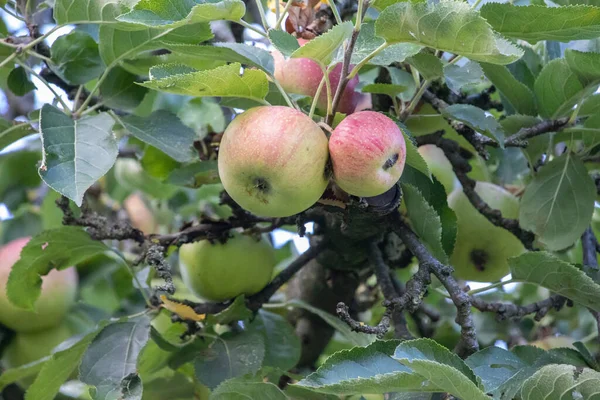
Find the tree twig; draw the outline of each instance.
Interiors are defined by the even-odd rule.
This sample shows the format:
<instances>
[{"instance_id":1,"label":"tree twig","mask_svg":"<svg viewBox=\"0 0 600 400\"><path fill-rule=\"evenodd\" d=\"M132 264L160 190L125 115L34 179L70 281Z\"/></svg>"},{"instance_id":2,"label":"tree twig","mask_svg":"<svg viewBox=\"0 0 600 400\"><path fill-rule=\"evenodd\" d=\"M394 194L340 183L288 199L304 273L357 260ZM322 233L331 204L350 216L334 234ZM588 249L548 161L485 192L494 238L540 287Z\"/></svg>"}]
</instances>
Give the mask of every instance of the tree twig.
<instances>
[{"instance_id":1,"label":"tree twig","mask_svg":"<svg viewBox=\"0 0 600 400\"><path fill-rule=\"evenodd\" d=\"M551 120L545 120L529 128L523 128L513 135L512 135L505 139L504 145L507 147L514 146L521 147L525 147L527 144L526 140L545 133L559 131L568 125L569 121L568 117Z\"/></svg>"},{"instance_id":2,"label":"tree twig","mask_svg":"<svg viewBox=\"0 0 600 400\"><path fill-rule=\"evenodd\" d=\"M443 131L439 131L431 134L420 136L416 138L418 145L433 144L443 150L445 155L450 162L457 177L461 184L464 193L474 207L492 223L509 231L519 239L527 249L532 250L535 237L533 233L525 230L520 227L518 220L514 219L504 218L499 210L491 208L479 195L475 190L476 181L470 178L467 174L471 171L471 167L467 160L461 154L461 149L457 143L451 140L442 137Z\"/></svg>"},{"instance_id":3,"label":"tree twig","mask_svg":"<svg viewBox=\"0 0 600 400\"><path fill-rule=\"evenodd\" d=\"M436 276L444 286L448 292L457 310L456 322L461 328L461 339L456 348L456 352L463 358L477 351L479 347L477 340L475 327L471 312L471 304L469 296L461 289L458 283L452 275L453 269L443 264L432 255L420 241L417 236L403 220L398 212L392 214L393 227L395 231L418 260L421 268L425 268ZM407 291L410 290L407 284Z\"/></svg>"},{"instance_id":4,"label":"tree twig","mask_svg":"<svg viewBox=\"0 0 600 400\"><path fill-rule=\"evenodd\" d=\"M537 321L541 320L551 309L559 310L566 304L566 298L556 294L554 294L548 298L540 301L523 306L516 305L511 303L495 302L492 303L484 301L481 297L475 296L470 297L472 305L480 311L485 312L492 312L497 314L497 319L501 321L509 319L521 319L527 315L535 313L536 314L534 318Z\"/></svg>"}]
</instances>

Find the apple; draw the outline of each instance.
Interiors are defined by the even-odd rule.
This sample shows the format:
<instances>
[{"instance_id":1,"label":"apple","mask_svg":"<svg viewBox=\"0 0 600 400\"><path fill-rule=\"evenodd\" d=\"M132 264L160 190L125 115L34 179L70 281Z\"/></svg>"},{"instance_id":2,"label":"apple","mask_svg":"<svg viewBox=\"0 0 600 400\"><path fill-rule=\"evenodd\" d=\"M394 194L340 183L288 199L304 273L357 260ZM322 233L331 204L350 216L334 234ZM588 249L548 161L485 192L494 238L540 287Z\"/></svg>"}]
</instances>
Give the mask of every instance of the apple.
<instances>
[{"instance_id":1,"label":"apple","mask_svg":"<svg viewBox=\"0 0 600 400\"><path fill-rule=\"evenodd\" d=\"M247 110L235 118L229 125L225 131L220 144L218 159L219 175L225 190L241 207L259 216L272 217L285 217L304 211L315 203L325 191L328 181L325 170L328 158L328 145L326 136L318 125L306 115L292 108L280 106L262 106Z\"/></svg>"},{"instance_id":2,"label":"apple","mask_svg":"<svg viewBox=\"0 0 600 400\"><path fill-rule=\"evenodd\" d=\"M9 344L6 350L2 362L8 367L12 368L21 366L32 362L38 360L51 354L52 350L61 343L73 335L72 329L64 322L59 325L49 329L37 332L18 332Z\"/></svg>"},{"instance_id":3,"label":"apple","mask_svg":"<svg viewBox=\"0 0 600 400\"><path fill-rule=\"evenodd\" d=\"M180 271L185 285L198 296L209 301L223 301L234 298L242 294L249 296L260 291L270 282L276 262L275 254L271 245L263 240L256 240L255 238L232 231L232 236L225 244L218 242L212 243L206 240L182 245L179 252Z\"/></svg>"},{"instance_id":4,"label":"apple","mask_svg":"<svg viewBox=\"0 0 600 400\"><path fill-rule=\"evenodd\" d=\"M450 263L454 268L456 277L465 280L487 282L498 281L509 273L509 267L507 259L522 254L525 250L522 243L510 232L500 227L495 226L472 205L460 187L448 196L448 203L457 215L457 236L454 251L450 259ZM476 182L475 191L490 207L500 210L504 218L517 218L519 214L519 202L517 198L502 187L486 182Z\"/></svg>"},{"instance_id":5,"label":"apple","mask_svg":"<svg viewBox=\"0 0 600 400\"><path fill-rule=\"evenodd\" d=\"M147 235L153 233L157 233L158 225L154 216L150 209L146 204L142 196L136 192L128 196L123 202L123 206L129 217L132 226Z\"/></svg>"},{"instance_id":6,"label":"apple","mask_svg":"<svg viewBox=\"0 0 600 400\"><path fill-rule=\"evenodd\" d=\"M21 251L30 238L21 238L12 241L0 248L0 323L17 332L30 332L41 331L59 325L70 307L74 304L77 292L78 280L76 269L72 267L62 270L51 270L47 275L42 277L42 287L41 294L35 305L35 311L28 311L17 307L9 302L6 293L6 287L9 275L13 265L19 260Z\"/></svg>"},{"instance_id":7,"label":"apple","mask_svg":"<svg viewBox=\"0 0 600 400\"><path fill-rule=\"evenodd\" d=\"M329 143L329 149L333 167L334 178L337 185L348 193L355 196L366 197L376 196L385 192L395 185L403 172L406 156L406 146L403 134L394 121L382 114L372 111L361 111L347 117L339 123L332 133Z\"/></svg>"},{"instance_id":8,"label":"apple","mask_svg":"<svg viewBox=\"0 0 600 400\"><path fill-rule=\"evenodd\" d=\"M425 161L430 171L444 187L447 194L453 191L455 184L455 175L453 171L452 165L445 155L442 149L441 149L435 145L423 145L418 148L418 151Z\"/></svg>"},{"instance_id":9,"label":"apple","mask_svg":"<svg viewBox=\"0 0 600 400\"><path fill-rule=\"evenodd\" d=\"M313 60L306 58L292 58L286 59L280 52L275 50L272 53L275 68L274 77L278 81L285 91L289 92L314 97L321 81L324 75L320 66ZM349 80L343 92L337 111L341 113L348 114L354 112L357 106L361 101L365 101L361 93L355 91L355 88L359 81L358 75ZM332 97L335 94L341 77L342 64L338 62L329 73ZM327 91L325 85L321 90L317 106L324 111L327 107ZM304 45L307 41L299 40L300 45ZM350 65L350 70L354 66Z\"/></svg>"}]
</instances>

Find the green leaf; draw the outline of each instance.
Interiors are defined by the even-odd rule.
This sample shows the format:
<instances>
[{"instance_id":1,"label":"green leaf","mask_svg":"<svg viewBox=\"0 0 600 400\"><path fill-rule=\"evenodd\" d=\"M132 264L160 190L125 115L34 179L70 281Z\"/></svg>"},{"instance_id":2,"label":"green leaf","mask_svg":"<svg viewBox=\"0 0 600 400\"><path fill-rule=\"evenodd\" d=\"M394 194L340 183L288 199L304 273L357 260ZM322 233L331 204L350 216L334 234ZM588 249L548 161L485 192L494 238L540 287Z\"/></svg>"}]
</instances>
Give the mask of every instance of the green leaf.
<instances>
[{"instance_id":1,"label":"green leaf","mask_svg":"<svg viewBox=\"0 0 600 400\"><path fill-rule=\"evenodd\" d=\"M400 180L401 184L409 184L419 189L425 200L433 207L440 218L442 226L442 243L445 253L449 255L453 252L457 234L457 219L453 210L448 206L446 192L443 185L433 175L431 178L408 165L407 164Z\"/></svg>"},{"instance_id":2,"label":"green leaf","mask_svg":"<svg viewBox=\"0 0 600 400\"><path fill-rule=\"evenodd\" d=\"M76 227L64 227L57 229L42 232L30 240L23 249L19 261L12 266L7 285L7 296L12 303L19 307L30 310L34 310L34 305L41 292L42 276L47 274L53 269L61 270L77 264L96 255L107 251L107 247L102 242L93 240L86 232Z\"/></svg>"},{"instance_id":3,"label":"green leaf","mask_svg":"<svg viewBox=\"0 0 600 400\"><path fill-rule=\"evenodd\" d=\"M600 285L597 284L583 272L570 264L547 252L528 252L516 257L508 260L511 269L512 279L519 281L533 283L537 284L593 310L600 311Z\"/></svg>"},{"instance_id":4,"label":"green leaf","mask_svg":"<svg viewBox=\"0 0 600 400\"><path fill-rule=\"evenodd\" d=\"M516 346L510 351L514 354L523 362L524 366L514 371L513 375L490 393L496 398L507 399L513 399L521 389L524 381L534 374L544 366L551 364L564 364L573 365L577 367L586 367L585 362L576 351L566 348L559 348L546 351L534 346ZM495 364L490 365L493 368Z\"/></svg>"},{"instance_id":5,"label":"green leaf","mask_svg":"<svg viewBox=\"0 0 600 400\"><path fill-rule=\"evenodd\" d=\"M420 52L406 60L408 63L418 70L418 72L422 75L424 79L429 80L434 80L440 78L443 74L443 67L440 59L433 54L424 52Z\"/></svg>"},{"instance_id":6,"label":"green leaf","mask_svg":"<svg viewBox=\"0 0 600 400\"><path fill-rule=\"evenodd\" d=\"M318 316L337 331L350 343L356 346L366 346L375 341L375 335L371 335L354 332L343 322L335 316L329 313L300 300L294 299L284 303L288 306L300 308L308 311Z\"/></svg>"},{"instance_id":7,"label":"green leaf","mask_svg":"<svg viewBox=\"0 0 600 400\"><path fill-rule=\"evenodd\" d=\"M111 69L106 77L100 86L100 93L104 104L109 107L124 110L132 110L138 106L143 100L148 90L136 84L136 76L119 67Z\"/></svg>"},{"instance_id":8,"label":"green leaf","mask_svg":"<svg viewBox=\"0 0 600 400\"><path fill-rule=\"evenodd\" d=\"M235 321L244 320L249 320L253 315L252 311L247 308L244 296L237 296L231 304L224 310L216 314L211 315L207 315L207 320L211 323L215 323L225 325Z\"/></svg>"},{"instance_id":9,"label":"green leaf","mask_svg":"<svg viewBox=\"0 0 600 400\"><path fill-rule=\"evenodd\" d=\"M393 357L394 351L398 345L399 341L376 341L366 347L355 347L351 349L339 351L328 358L316 371L300 381L296 385L316 392L340 395L361 394L367 393L371 394L391 392L410 392L425 391L434 392L440 390L424 377L412 372L409 368L396 361Z\"/></svg>"},{"instance_id":10,"label":"green leaf","mask_svg":"<svg viewBox=\"0 0 600 400\"><path fill-rule=\"evenodd\" d=\"M95 394L92 398L106 399L110 395L116 398L124 398L119 396L126 395L131 389L127 384L136 386L137 369L136 367L139 354L149 338L150 328L150 321L146 316L135 320L114 323L104 328L94 339L85 352L79 370L79 378L82 382L95 387Z\"/></svg>"},{"instance_id":11,"label":"green leaf","mask_svg":"<svg viewBox=\"0 0 600 400\"><path fill-rule=\"evenodd\" d=\"M259 68L272 76L274 72L274 62L273 58L269 52L259 47L236 43L216 43L211 45L201 46L197 45L173 44L167 46L168 49L176 54L183 54L187 57L194 59L205 60L222 60L230 62L235 62Z\"/></svg>"},{"instance_id":12,"label":"green leaf","mask_svg":"<svg viewBox=\"0 0 600 400\"><path fill-rule=\"evenodd\" d=\"M277 314L263 310L260 310L257 316L249 326L250 330L258 332L263 336L265 347L265 355L262 365L274 367L284 371L289 370L296 366L300 358L301 346L299 338L296 335L294 329L285 318Z\"/></svg>"},{"instance_id":13,"label":"green leaf","mask_svg":"<svg viewBox=\"0 0 600 400\"><path fill-rule=\"evenodd\" d=\"M0 118L0 151L9 145L17 141L22 138L31 134L35 132L32 126L28 123L18 123L16 120L15 123Z\"/></svg>"},{"instance_id":14,"label":"green leaf","mask_svg":"<svg viewBox=\"0 0 600 400\"><path fill-rule=\"evenodd\" d=\"M218 338L207 348L203 350L196 357L194 361L195 374L198 380L210 388L214 389L223 382L229 379L239 376L255 372L259 370L265 357L265 345L263 337L259 332L251 331L246 331L236 334L228 333L223 335Z\"/></svg>"},{"instance_id":15,"label":"green leaf","mask_svg":"<svg viewBox=\"0 0 600 400\"><path fill-rule=\"evenodd\" d=\"M386 42L375 34L375 23L371 21L362 24L360 32L355 44L351 60L351 64L357 64L361 62ZM376 65L386 66L396 62L403 62L408 58L420 52L423 47L419 45L410 43L397 43L386 47L368 62L371 64Z\"/></svg>"},{"instance_id":16,"label":"green leaf","mask_svg":"<svg viewBox=\"0 0 600 400\"><path fill-rule=\"evenodd\" d=\"M26 393L25 400L53 400L58 393L62 384L69 379L71 375L77 368L90 344L99 332L96 330L88 334L66 349L54 353L48 361L43 366L32 385L28 389Z\"/></svg>"},{"instance_id":17,"label":"green leaf","mask_svg":"<svg viewBox=\"0 0 600 400\"><path fill-rule=\"evenodd\" d=\"M535 94L538 102L540 115L549 118L555 118L567 115L570 113L573 107L584 95L584 89L585 87L579 79L577 74L571 69L565 59L554 59L545 66L536 80L534 88Z\"/></svg>"},{"instance_id":18,"label":"green leaf","mask_svg":"<svg viewBox=\"0 0 600 400\"><path fill-rule=\"evenodd\" d=\"M404 183L402 186L403 197L412 226L417 234L435 257L443 263L448 263L448 257L442 245L442 226L440 218L435 210L425 199L417 188L409 184Z\"/></svg>"},{"instance_id":19,"label":"green leaf","mask_svg":"<svg viewBox=\"0 0 600 400\"><path fill-rule=\"evenodd\" d=\"M536 103L532 91L525 85L517 80L506 67L482 62L481 66L486 76L502 94L508 102L518 113L526 115L537 115Z\"/></svg>"},{"instance_id":20,"label":"green leaf","mask_svg":"<svg viewBox=\"0 0 600 400\"><path fill-rule=\"evenodd\" d=\"M288 398L275 384L267 382L259 382L241 378L242 379L233 379L225 381L212 392L210 398L212 400L246 400L250 399L273 400L287 400Z\"/></svg>"},{"instance_id":21,"label":"green leaf","mask_svg":"<svg viewBox=\"0 0 600 400\"><path fill-rule=\"evenodd\" d=\"M293 58L308 58L313 60L322 65L326 66L330 64L332 60L336 57L336 53L344 41L351 36L353 29L353 24L349 21L347 21L334 27L322 35L318 36L293 52L290 57Z\"/></svg>"},{"instance_id":22,"label":"green leaf","mask_svg":"<svg viewBox=\"0 0 600 400\"><path fill-rule=\"evenodd\" d=\"M148 88L182 95L201 96L242 97L262 102L269 91L267 76L263 71L246 69L241 77L240 74L241 65L237 62L210 70L181 73L181 66L171 65L156 66L150 70L150 80L140 84Z\"/></svg>"},{"instance_id":23,"label":"green leaf","mask_svg":"<svg viewBox=\"0 0 600 400\"><path fill-rule=\"evenodd\" d=\"M568 49L565 52L565 58L569 66L578 76L581 82L585 84L589 84L594 82L598 83L600 79L600 53L584 52Z\"/></svg>"},{"instance_id":24,"label":"green leaf","mask_svg":"<svg viewBox=\"0 0 600 400\"><path fill-rule=\"evenodd\" d=\"M517 356L513 353L498 347L492 346L477 352L468 357L465 362L482 381L484 389L487 393L491 392L496 389L516 373L519 369L523 368L527 365Z\"/></svg>"},{"instance_id":25,"label":"green leaf","mask_svg":"<svg viewBox=\"0 0 600 400\"><path fill-rule=\"evenodd\" d=\"M191 0L141 0L135 5L131 11L117 17L117 20L151 27L172 28L188 24L218 20L224 20L239 21L244 15L246 10L244 2L240 0Z\"/></svg>"},{"instance_id":26,"label":"green leaf","mask_svg":"<svg viewBox=\"0 0 600 400\"><path fill-rule=\"evenodd\" d=\"M68 34L61 36L54 41L51 48L52 70L65 81L73 85L82 85L99 76L103 72L105 67L98 50L98 46L95 40L88 34L79 30L75 30Z\"/></svg>"},{"instance_id":27,"label":"green leaf","mask_svg":"<svg viewBox=\"0 0 600 400\"><path fill-rule=\"evenodd\" d=\"M489 398L479 387L478 379L471 369L457 355L430 339L416 339L403 342L397 347L392 357L427 379L433 385L459 398L477 400L489 400Z\"/></svg>"},{"instance_id":28,"label":"green leaf","mask_svg":"<svg viewBox=\"0 0 600 400\"><path fill-rule=\"evenodd\" d=\"M522 228L533 232L539 236L539 240L550 250L561 250L573 244L590 224L594 208L594 203L596 196L596 187L579 157L567 151L566 153L546 164L528 185L522 198L520 208L519 221Z\"/></svg>"},{"instance_id":29,"label":"green leaf","mask_svg":"<svg viewBox=\"0 0 600 400\"><path fill-rule=\"evenodd\" d=\"M112 132L114 121L108 114L104 113L88 117L84 117L75 121L53 106L45 103L40 116L40 126L42 142L44 151L42 164L39 169L40 176L50 187L74 201L77 205L81 206L85 191L94 183L110 170L116 159L118 152L116 140Z\"/></svg>"},{"instance_id":30,"label":"green leaf","mask_svg":"<svg viewBox=\"0 0 600 400\"><path fill-rule=\"evenodd\" d=\"M384 94L394 98L407 89L405 86L392 84L378 83L369 84L362 87L361 91L364 93L369 93Z\"/></svg>"},{"instance_id":31,"label":"green leaf","mask_svg":"<svg viewBox=\"0 0 600 400\"><path fill-rule=\"evenodd\" d=\"M482 6L480 13L495 30L506 36L525 40L531 43L535 43L542 40L550 40L563 42L600 37L600 8L586 5L559 7L549 7L537 5L523 6L516 6L509 4L489 3Z\"/></svg>"},{"instance_id":32,"label":"green leaf","mask_svg":"<svg viewBox=\"0 0 600 400\"><path fill-rule=\"evenodd\" d=\"M583 117L600 114L600 94L596 94L587 98L583 103L579 109L578 116Z\"/></svg>"},{"instance_id":33,"label":"green leaf","mask_svg":"<svg viewBox=\"0 0 600 400\"><path fill-rule=\"evenodd\" d=\"M499 64L508 64L517 60L523 55L523 51L508 41L498 36L484 19L466 3L457 1L449 1L436 4L426 3L398 3L386 8L380 15L375 25L376 29L376 34L386 40L389 44L404 42L412 43L465 56L473 60Z\"/></svg>"},{"instance_id":34,"label":"green leaf","mask_svg":"<svg viewBox=\"0 0 600 400\"><path fill-rule=\"evenodd\" d=\"M276 29L269 29L268 36L273 46L286 57L288 57L296 50L300 47L297 38L286 32L282 30Z\"/></svg>"},{"instance_id":35,"label":"green leaf","mask_svg":"<svg viewBox=\"0 0 600 400\"><path fill-rule=\"evenodd\" d=\"M418 151L417 146L413 143L413 138L409 135L408 130L403 124L397 122L404 136L406 147L406 164L412 167L423 174L431 179L431 174L429 170L428 166L426 162Z\"/></svg>"},{"instance_id":36,"label":"green leaf","mask_svg":"<svg viewBox=\"0 0 600 400\"><path fill-rule=\"evenodd\" d=\"M102 18L102 10L107 4L116 3L118 0L56 0L53 9L53 16L57 24L61 25L69 23L81 23L85 22L90 23L98 23L105 22Z\"/></svg>"},{"instance_id":37,"label":"green leaf","mask_svg":"<svg viewBox=\"0 0 600 400\"><path fill-rule=\"evenodd\" d=\"M29 78L29 74L27 72L24 68L19 66L13 69L9 74L7 80L7 84L8 88L14 95L19 96L23 96L31 91L37 88Z\"/></svg>"},{"instance_id":38,"label":"green leaf","mask_svg":"<svg viewBox=\"0 0 600 400\"><path fill-rule=\"evenodd\" d=\"M41 359L32 363L17 367L3 370L0 376L0 390L3 390L7 386L12 383L16 382L22 379L32 377L39 373L39 372L50 358L51 357L45 357Z\"/></svg>"},{"instance_id":39,"label":"green leaf","mask_svg":"<svg viewBox=\"0 0 600 400\"><path fill-rule=\"evenodd\" d=\"M477 107L467 104L455 104L445 108L442 113L448 117L459 121L467 125L476 131L494 139L503 147L504 137L504 133L502 127L494 117L488 114L483 110Z\"/></svg>"},{"instance_id":40,"label":"green leaf","mask_svg":"<svg viewBox=\"0 0 600 400\"><path fill-rule=\"evenodd\" d=\"M99 32L99 49L101 57L107 65L115 64L120 60L128 58L134 58L141 52L155 49L159 49L165 46L165 43L180 43L195 44L210 39L213 35L208 24L188 24L175 29L167 29L145 28L133 31L120 25L112 24L101 24ZM121 4L110 4L103 8L103 20L114 20L115 17L126 10L125 6Z\"/></svg>"},{"instance_id":41,"label":"green leaf","mask_svg":"<svg viewBox=\"0 0 600 400\"><path fill-rule=\"evenodd\" d=\"M159 110L146 117L140 117L133 115L127 116L118 120L126 130L132 135L138 139L162 151L175 160L181 162L188 162L198 157L193 148L193 143L196 138L194 131L183 124L179 118L167 111L163 110Z\"/></svg>"},{"instance_id":42,"label":"green leaf","mask_svg":"<svg viewBox=\"0 0 600 400\"><path fill-rule=\"evenodd\" d=\"M521 391L521 398L524 400L551 399L560 399L573 398L575 391L579 392L583 399L591 399L600 394L600 373L587 368L582 371L573 366L552 364L544 366L532 376L524 382Z\"/></svg>"},{"instance_id":43,"label":"green leaf","mask_svg":"<svg viewBox=\"0 0 600 400\"><path fill-rule=\"evenodd\" d=\"M463 65L449 64L444 66L443 71L446 82L450 90L451 90L455 93L460 94L463 87L468 87L472 85L478 85L483 83L485 76L481 67L477 62L469 61Z\"/></svg>"},{"instance_id":44,"label":"green leaf","mask_svg":"<svg viewBox=\"0 0 600 400\"><path fill-rule=\"evenodd\" d=\"M211 160L209 161L204 161L190 164L174 170L170 173L165 182L173 185L184 186L192 188L198 188L203 185L208 184L220 183L216 160Z\"/></svg>"}]
</instances>

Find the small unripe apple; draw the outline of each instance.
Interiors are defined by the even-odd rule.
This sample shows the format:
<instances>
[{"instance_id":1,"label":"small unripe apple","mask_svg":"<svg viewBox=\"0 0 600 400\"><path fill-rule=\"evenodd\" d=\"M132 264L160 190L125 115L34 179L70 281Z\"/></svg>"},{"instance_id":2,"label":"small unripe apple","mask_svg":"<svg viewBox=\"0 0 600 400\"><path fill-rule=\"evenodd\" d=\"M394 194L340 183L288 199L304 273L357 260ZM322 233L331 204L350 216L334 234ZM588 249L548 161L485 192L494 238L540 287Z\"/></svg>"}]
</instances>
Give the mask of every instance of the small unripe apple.
<instances>
[{"instance_id":1,"label":"small unripe apple","mask_svg":"<svg viewBox=\"0 0 600 400\"><path fill-rule=\"evenodd\" d=\"M456 213L457 221L457 236L454 251L449 261L455 270L455 276L461 279L473 281L491 282L499 280L508 274L510 270L507 259L519 255L525 251L522 242L508 231L494 225L474 207L464 193L462 188L458 188L448 196L448 203L451 209ZM502 187L486 182L477 182L475 190L484 201L492 208L500 210L504 218L518 218L519 212L519 202L517 198Z\"/></svg>"},{"instance_id":2,"label":"small unripe apple","mask_svg":"<svg viewBox=\"0 0 600 400\"><path fill-rule=\"evenodd\" d=\"M334 179L338 186L351 195L363 197L369 197L376 196L385 192L395 185L403 172L406 156L406 146L403 134L394 121L380 113L369 111L361 111L347 117L339 123L332 133L329 143L330 154L333 165Z\"/></svg>"},{"instance_id":3,"label":"small unripe apple","mask_svg":"<svg viewBox=\"0 0 600 400\"><path fill-rule=\"evenodd\" d=\"M283 217L293 215L305 210L314 204L324 192L328 182L325 171L328 155L328 145L326 136L318 125L306 115L292 108L280 106L263 106L250 109L236 117L229 125L225 131L220 144L218 159L219 176L226 191L241 207L259 216L272 217Z\"/></svg>"},{"instance_id":4,"label":"small unripe apple","mask_svg":"<svg viewBox=\"0 0 600 400\"><path fill-rule=\"evenodd\" d=\"M198 296L204 299L212 301L223 301L234 298L242 294L249 296L260 291L270 282L276 262L274 251L270 244L263 240L257 240L252 237L233 232L233 236L224 243L211 243L206 240L182 245L179 252L180 268L183 280L187 287Z\"/></svg>"},{"instance_id":5,"label":"small unripe apple","mask_svg":"<svg viewBox=\"0 0 600 400\"><path fill-rule=\"evenodd\" d=\"M49 329L37 332L18 332L12 340L7 348L3 358L3 362L8 367L12 368L24 365L48 356L55 347L73 335L74 333L70 327L64 322L59 325Z\"/></svg>"},{"instance_id":6,"label":"small unripe apple","mask_svg":"<svg viewBox=\"0 0 600 400\"><path fill-rule=\"evenodd\" d=\"M41 331L59 325L70 307L74 304L77 292L78 280L76 269L72 267L62 270L51 270L47 275L42 277L42 287L40 296L35 304L35 311L28 311L17 307L9 302L6 293L6 287L9 275L13 265L19 260L21 251L30 238L21 238L12 241L0 248L0 323L17 332L28 332Z\"/></svg>"},{"instance_id":7,"label":"small unripe apple","mask_svg":"<svg viewBox=\"0 0 600 400\"><path fill-rule=\"evenodd\" d=\"M274 75L285 91L298 94L314 97L321 81L324 75L320 66L313 60L306 58L292 58L286 59L280 52L275 50L271 53L274 59L275 69ZM354 90L359 81L358 75L349 80L343 92L337 111L346 114L354 112L357 105L361 99L361 94ZM342 64L338 63L329 73L332 97L335 94L341 77ZM327 107L327 91L324 84L316 106L325 111ZM299 39L299 43L302 45L307 42ZM349 71L354 66L350 65Z\"/></svg>"},{"instance_id":8,"label":"small unripe apple","mask_svg":"<svg viewBox=\"0 0 600 400\"><path fill-rule=\"evenodd\" d=\"M446 193L450 193L453 191L455 184L455 175L453 171L452 165L445 155L442 149L441 149L435 145L425 145L419 147L418 151L425 161L430 171L436 178L444 186Z\"/></svg>"}]
</instances>

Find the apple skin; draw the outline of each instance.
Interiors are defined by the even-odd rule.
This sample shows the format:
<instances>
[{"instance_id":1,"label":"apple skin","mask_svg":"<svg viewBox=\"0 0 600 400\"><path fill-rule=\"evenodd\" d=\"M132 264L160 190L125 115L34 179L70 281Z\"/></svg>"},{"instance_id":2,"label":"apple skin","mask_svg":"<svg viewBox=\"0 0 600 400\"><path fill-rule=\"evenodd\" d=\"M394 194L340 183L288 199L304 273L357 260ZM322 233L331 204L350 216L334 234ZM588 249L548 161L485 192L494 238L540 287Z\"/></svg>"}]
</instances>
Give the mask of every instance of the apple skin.
<instances>
[{"instance_id":1,"label":"apple skin","mask_svg":"<svg viewBox=\"0 0 600 400\"><path fill-rule=\"evenodd\" d=\"M451 193L455 186L455 175L451 164L444 154L443 150L435 145L426 145L418 147L418 151L427 164L430 171L440 182L444 187L447 194Z\"/></svg>"},{"instance_id":2,"label":"apple skin","mask_svg":"<svg viewBox=\"0 0 600 400\"><path fill-rule=\"evenodd\" d=\"M406 156L406 144L400 128L389 118L382 114L372 111L361 111L347 117L339 123L332 133L329 143L329 150L333 166L334 178L338 186L351 195L363 197L369 197L376 196L385 192L395 185L403 172Z\"/></svg>"},{"instance_id":3,"label":"apple skin","mask_svg":"<svg viewBox=\"0 0 600 400\"><path fill-rule=\"evenodd\" d=\"M458 188L448 196L448 204L456 213L458 231L454 251L449 261L454 268L456 277L465 280L485 282L497 281L507 275L510 271L507 259L522 254L525 250L522 243L511 233L504 229L494 225L476 210L463 192L462 188ZM519 214L519 202L517 198L502 187L486 182L477 182L475 189L482 199L492 208L500 210L504 218L517 218Z\"/></svg>"},{"instance_id":4,"label":"apple skin","mask_svg":"<svg viewBox=\"0 0 600 400\"><path fill-rule=\"evenodd\" d=\"M71 328L64 323L50 329L37 332L21 332L17 333L10 343L4 355L3 361L8 367L12 368L27 364L50 355L52 350L58 345L73 335Z\"/></svg>"},{"instance_id":5,"label":"apple skin","mask_svg":"<svg viewBox=\"0 0 600 400\"><path fill-rule=\"evenodd\" d=\"M274 77L281 85L286 92L294 93L314 97L324 74L320 66L313 60L306 58L292 58L286 59L280 52L275 50L272 53L275 68ZM337 109L339 113L349 114L354 112L357 106L362 99L361 93L356 92L355 88L359 81L358 75L348 81ZM340 62L329 73L332 97L335 94L341 77L342 65ZM321 91L316 105L324 111L327 107L327 91L325 85ZM298 41L302 45L305 43Z\"/></svg>"},{"instance_id":6,"label":"apple skin","mask_svg":"<svg viewBox=\"0 0 600 400\"><path fill-rule=\"evenodd\" d=\"M154 216L154 215L144 201L142 195L136 192L128 196L123 202L123 206L129 217L132 226L147 235L149 234L156 233L158 229L158 225Z\"/></svg>"},{"instance_id":7,"label":"apple skin","mask_svg":"<svg viewBox=\"0 0 600 400\"><path fill-rule=\"evenodd\" d=\"M283 217L293 215L305 210L314 204L324 192L328 182L325 171L328 158L328 144L327 139L321 128L306 115L292 108L280 106L264 106L250 109L236 117L225 130L219 149L218 168L222 184L229 195L243 208L257 215L267 217Z\"/></svg>"},{"instance_id":8,"label":"apple skin","mask_svg":"<svg viewBox=\"0 0 600 400\"><path fill-rule=\"evenodd\" d=\"M258 241L250 236L232 232L233 236L224 244L218 242L213 244L206 240L182 245L179 252L179 258L181 274L185 285L198 296L209 301L223 301L234 298L242 294L249 296L260 291L270 282L276 262L274 251L270 244L263 240Z\"/></svg>"},{"instance_id":9,"label":"apple skin","mask_svg":"<svg viewBox=\"0 0 600 400\"><path fill-rule=\"evenodd\" d=\"M42 277L42 288L40 296L35 305L35 311L28 311L17 307L9 302L6 293L6 287L9 275L13 265L19 260L22 249L30 238L21 238L12 241L0 248L0 323L17 332L28 332L41 331L59 325L69 309L75 302L78 285L78 276L75 268L71 267L63 270L51 270L47 275Z\"/></svg>"}]
</instances>

